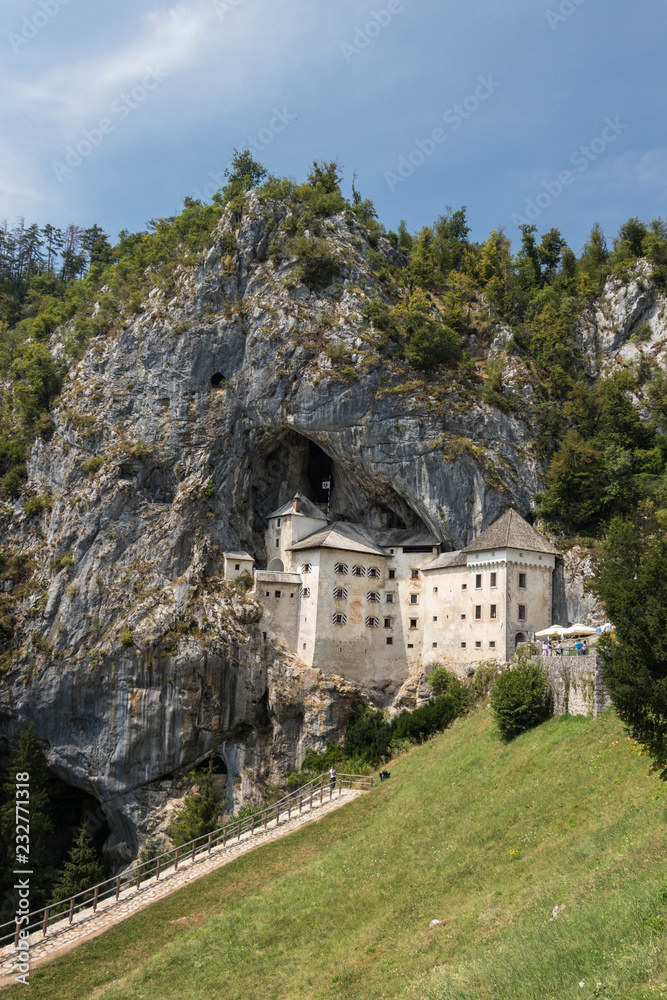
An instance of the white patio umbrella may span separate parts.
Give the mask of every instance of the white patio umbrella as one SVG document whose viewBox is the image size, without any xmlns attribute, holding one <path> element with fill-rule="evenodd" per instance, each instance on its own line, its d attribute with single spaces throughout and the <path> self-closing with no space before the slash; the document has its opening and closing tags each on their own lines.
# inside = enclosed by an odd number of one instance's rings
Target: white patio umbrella
<svg viewBox="0 0 667 1000">
<path fill-rule="evenodd" d="M 563 635 L 566 632 L 565 627 L 556 624 L 545 629 L 535 632 L 536 638 L 540 638 L 555 637 Z"/>
<path fill-rule="evenodd" d="M 562 631 L 562 637 L 590 636 L 596 634 L 596 629 L 579 623 L 577 623 Z"/>
</svg>

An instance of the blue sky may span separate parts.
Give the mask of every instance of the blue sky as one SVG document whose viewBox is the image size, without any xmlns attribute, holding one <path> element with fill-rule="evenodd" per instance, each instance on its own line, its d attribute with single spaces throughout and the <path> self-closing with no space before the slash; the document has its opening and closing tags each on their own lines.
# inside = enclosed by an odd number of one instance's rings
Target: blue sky
<svg viewBox="0 0 667 1000">
<path fill-rule="evenodd" d="M 120 229 L 142 230 L 150 218 L 178 213 L 185 195 L 203 197 L 217 187 L 234 147 L 243 148 L 253 136 L 259 158 L 271 172 L 303 180 L 313 159 L 337 159 L 344 167 L 346 194 L 355 170 L 362 195 L 374 199 L 382 222 L 394 228 L 403 217 L 412 231 L 433 221 L 448 206 L 467 205 L 474 240 L 503 225 L 516 246 L 518 221 L 533 219 L 540 233 L 556 225 L 577 253 L 596 220 L 610 239 L 629 216 L 667 217 L 666 21 L 661 0 L 470 0 L 456 4 L 419 0 L 210 0 L 157 4 L 140 0 L 5 0 L 0 7 L 0 81 L 4 98 L 0 112 L 0 218 L 89 226 L 96 222 L 115 238 Z"/>
</svg>

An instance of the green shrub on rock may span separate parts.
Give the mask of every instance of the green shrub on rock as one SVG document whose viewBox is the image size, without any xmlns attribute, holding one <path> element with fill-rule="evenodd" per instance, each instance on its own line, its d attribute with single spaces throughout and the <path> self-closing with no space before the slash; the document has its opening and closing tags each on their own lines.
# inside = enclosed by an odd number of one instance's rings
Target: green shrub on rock
<svg viewBox="0 0 667 1000">
<path fill-rule="evenodd" d="M 509 741 L 529 729 L 543 722 L 551 713 L 551 694 L 546 674 L 542 667 L 530 660 L 521 659 L 513 666 L 498 677 L 491 691 L 490 702 L 501 736 L 505 741 Z"/>
</svg>

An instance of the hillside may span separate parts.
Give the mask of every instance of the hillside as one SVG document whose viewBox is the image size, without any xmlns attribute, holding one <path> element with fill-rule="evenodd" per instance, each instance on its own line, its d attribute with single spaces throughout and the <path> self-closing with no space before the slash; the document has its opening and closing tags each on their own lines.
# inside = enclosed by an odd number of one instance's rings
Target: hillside
<svg viewBox="0 0 667 1000">
<path fill-rule="evenodd" d="M 630 1000 L 666 995 L 667 954 L 665 880 L 664 790 L 646 775 L 646 765 L 624 738 L 612 711 L 595 719 L 555 718 L 506 746 L 498 741 L 489 711 L 482 707 L 433 740 L 393 763 L 392 778 L 366 797 L 282 841 L 253 852 L 30 976 L 34 1000 L 100 998 L 107 1000 L 208 1000 L 217 995 L 229 1000 L 332 1000 L 406 997 L 410 1000 L 542 1000 L 546 997 Z M 548 919 L 555 905 L 566 908 L 555 922 Z M 19 988 L 10 988 L 7 998 L 19 997 Z M 434 917 L 443 923 L 430 930 Z"/>
<path fill-rule="evenodd" d="M 447 212 L 419 234 L 386 231 L 357 190 L 345 200 L 336 164 L 316 164 L 304 184 L 271 177 L 241 153 L 236 172 L 208 206 L 187 198 L 181 216 L 152 220 L 146 233 L 122 234 L 116 247 L 92 229 L 77 272 L 49 270 L 50 255 L 3 280 L 2 315 L 11 326 L 3 335 L 0 452 L 2 547 L 0 558 L 0 712 L 6 745 L 14 747 L 30 719 L 49 746 L 49 762 L 63 795 L 95 815 L 111 870 L 130 859 L 182 798 L 184 773 L 213 754 L 235 805 L 259 797 L 301 762 L 304 752 L 341 739 L 354 701 L 412 708 L 424 694 L 423 676 L 411 675 L 401 687 L 381 675 L 354 685 L 320 663 L 306 670 L 275 643 L 263 639 L 260 607 L 223 579 L 224 551 L 248 551 L 264 567 L 265 515 L 299 491 L 318 502 L 323 480 L 332 480 L 331 513 L 375 528 L 427 528 L 446 549 L 460 548 L 510 506 L 532 518 L 540 510 L 560 532 L 566 559 L 556 572 L 554 614 L 571 621 L 590 613 L 594 600 L 583 592 L 587 553 L 570 542 L 600 534 L 611 511 L 634 510 L 640 501 L 665 506 L 665 376 L 667 239 L 664 223 L 628 220 L 609 250 L 598 226 L 578 259 L 553 229 L 540 238 L 527 226 L 515 256 L 505 235 L 494 231 L 483 244 L 471 242 L 464 209 Z"/>
</svg>

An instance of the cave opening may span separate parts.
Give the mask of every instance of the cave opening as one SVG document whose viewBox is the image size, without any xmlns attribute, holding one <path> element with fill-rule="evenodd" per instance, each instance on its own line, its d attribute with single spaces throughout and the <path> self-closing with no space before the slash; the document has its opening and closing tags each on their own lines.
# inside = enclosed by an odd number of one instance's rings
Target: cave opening
<svg viewBox="0 0 667 1000">
<path fill-rule="evenodd" d="M 46 784 L 46 791 L 49 799 L 50 813 L 54 829 L 49 844 L 50 863 L 54 870 L 60 870 L 68 859 L 70 850 L 84 825 L 88 836 L 97 854 L 104 860 L 103 848 L 112 832 L 101 804 L 95 797 L 55 776 L 50 774 Z"/>
<path fill-rule="evenodd" d="M 264 537 L 268 514 L 292 499 L 297 492 L 314 503 L 333 520 L 356 522 L 374 530 L 408 529 L 425 530 L 425 524 L 409 503 L 400 496 L 391 483 L 361 463 L 353 452 L 343 458 L 331 456 L 326 449 L 326 441 L 316 442 L 291 429 L 282 431 L 252 457 L 250 473 L 250 499 L 253 512 L 252 545 L 257 553 L 264 553 Z M 325 488 L 324 483 L 330 483 L 331 489 Z"/>
<path fill-rule="evenodd" d="M 213 388 L 217 388 L 221 386 L 225 381 L 225 376 L 220 372 L 215 372 L 211 377 L 211 384 Z"/>
</svg>

